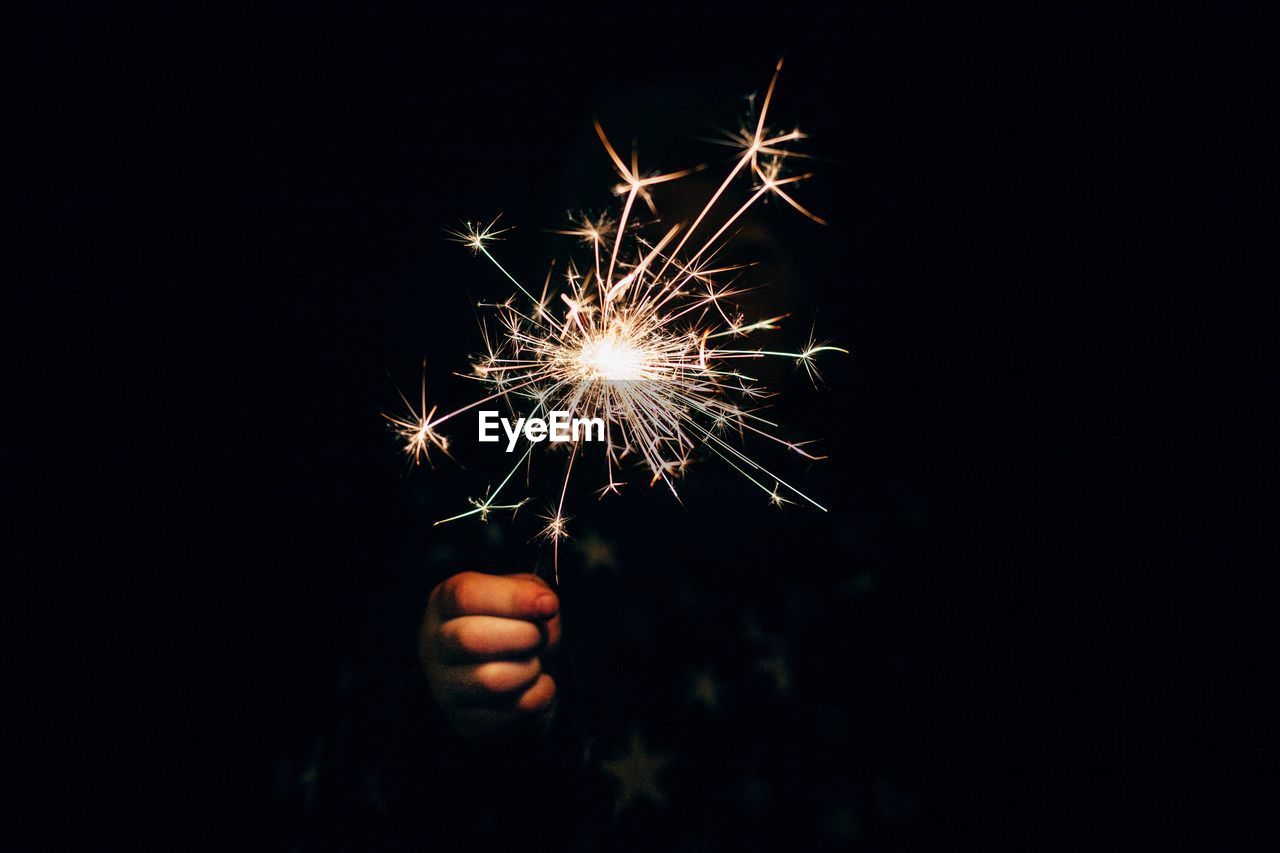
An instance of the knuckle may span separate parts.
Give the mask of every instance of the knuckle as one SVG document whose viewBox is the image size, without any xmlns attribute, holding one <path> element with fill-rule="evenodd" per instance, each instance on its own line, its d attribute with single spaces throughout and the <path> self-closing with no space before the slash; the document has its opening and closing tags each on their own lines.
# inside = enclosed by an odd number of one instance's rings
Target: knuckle
<svg viewBox="0 0 1280 853">
<path fill-rule="evenodd" d="M 513 645 L 518 649 L 527 651 L 535 649 L 542 643 L 543 637 L 542 631 L 537 625 L 527 622 L 520 622 L 517 631 L 517 635 L 513 640 Z"/>
<path fill-rule="evenodd" d="M 519 709 L 526 712 L 535 712 L 543 710 L 553 702 L 557 693 L 557 687 L 555 679 L 544 673 L 527 692 L 520 698 Z"/>
<path fill-rule="evenodd" d="M 495 693 L 502 692 L 501 687 L 504 682 L 500 670 L 491 665 L 486 665 L 477 668 L 474 676 L 475 682 L 481 691 L 489 693 Z"/>
<path fill-rule="evenodd" d="M 454 618 L 439 626 L 439 642 L 446 654 L 455 658 L 470 659 L 479 661 L 487 658 L 520 656 L 530 654 L 542 644 L 542 635 L 538 627 L 530 623 L 507 620 L 494 620 L 480 616 L 463 616 Z"/>
<path fill-rule="evenodd" d="M 460 636 L 458 626 L 454 625 L 454 620 L 448 620 L 438 626 L 433 636 L 434 644 L 444 657 L 449 657 L 451 652 L 459 646 Z"/>
<path fill-rule="evenodd" d="M 477 668 L 475 674 L 475 680 L 482 690 L 489 693 L 505 693 L 524 685 L 536 671 L 537 661 L 526 664 L 520 664 L 504 662 L 487 664 Z"/>
<path fill-rule="evenodd" d="M 444 581 L 439 588 L 442 599 L 448 604 L 455 607 L 459 606 L 469 586 L 474 583 L 475 572 L 465 571 L 453 575 Z"/>
<path fill-rule="evenodd" d="M 432 601 L 438 605 L 446 605 L 454 598 L 456 583 L 456 576 L 452 576 L 438 583 L 432 594 Z"/>
<path fill-rule="evenodd" d="M 481 576 L 476 572 L 467 570 L 457 573 L 450 578 L 451 584 L 451 590 L 455 593 L 466 592 L 474 585 Z"/>
<path fill-rule="evenodd" d="M 481 654 L 485 649 L 483 633 L 463 624 L 456 626 L 453 644 L 458 651 L 469 656 L 475 656 Z"/>
</svg>

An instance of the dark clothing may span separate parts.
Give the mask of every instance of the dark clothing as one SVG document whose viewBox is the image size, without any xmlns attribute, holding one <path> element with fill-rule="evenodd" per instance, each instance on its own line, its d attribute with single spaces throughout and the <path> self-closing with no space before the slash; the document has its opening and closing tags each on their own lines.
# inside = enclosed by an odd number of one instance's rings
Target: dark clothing
<svg viewBox="0 0 1280 853">
<path fill-rule="evenodd" d="M 531 732 L 509 744 L 475 747 L 453 733 L 431 701 L 417 653 L 417 632 L 431 587 L 445 576 L 472 565 L 500 570 L 497 524 L 454 530 L 455 541 L 471 540 L 464 557 L 447 546 L 402 572 L 397 587 L 379 596 L 368 644 L 340 681 L 335 712 L 307 754 L 281 768 L 281 787 L 294 817 L 288 841 L 304 850 L 495 849 L 617 850 L 776 849 L 799 837 L 808 849 L 837 849 L 860 833 L 860 808 L 870 781 L 849 762 L 848 678 L 824 685 L 810 649 L 831 653 L 835 610 L 868 592 L 871 577 L 828 569 L 823 593 L 793 547 L 789 565 L 777 551 L 788 543 L 773 541 L 768 507 L 752 507 L 762 523 L 735 543 L 708 541 L 678 557 L 663 554 L 661 536 L 627 545 L 588 530 L 563 543 L 559 576 L 565 649 L 557 671 L 558 699 L 554 723 L 545 735 Z M 911 806 L 890 786 L 880 785 L 890 814 Z M 778 567 L 764 584 L 753 566 L 762 561 Z M 534 549 L 517 541 L 515 555 L 533 556 Z"/>
</svg>

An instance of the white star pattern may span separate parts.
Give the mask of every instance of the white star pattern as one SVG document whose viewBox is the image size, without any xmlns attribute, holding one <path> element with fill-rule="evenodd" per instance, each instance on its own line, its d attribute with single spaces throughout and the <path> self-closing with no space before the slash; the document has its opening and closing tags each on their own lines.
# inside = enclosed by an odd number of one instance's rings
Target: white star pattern
<svg viewBox="0 0 1280 853">
<path fill-rule="evenodd" d="M 786 653 L 781 642 L 773 644 L 770 653 L 756 661 L 756 667 L 763 672 L 771 677 L 775 691 L 780 696 L 788 696 L 791 685 L 790 669 Z"/>
<path fill-rule="evenodd" d="M 588 572 L 607 571 L 613 571 L 618 567 L 617 559 L 611 544 L 592 531 L 576 544 L 576 548 L 583 559 L 585 568 Z"/>
<path fill-rule="evenodd" d="M 690 701 L 699 704 L 709 711 L 717 711 L 719 706 L 720 685 L 709 670 L 705 668 L 693 673 L 690 678 L 690 687 L 687 696 Z"/>
<path fill-rule="evenodd" d="M 665 805 L 667 801 L 658 781 L 658 776 L 671 759 L 668 754 L 649 752 L 637 729 L 631 729 L 627 753 L 618 758 L 601 762 L 602 770 L 617 780 L 619 787 L 615 795 L 614 809 L 616 815 L 638 800 L 645 799 L 657 805 Z"/>
</svg>

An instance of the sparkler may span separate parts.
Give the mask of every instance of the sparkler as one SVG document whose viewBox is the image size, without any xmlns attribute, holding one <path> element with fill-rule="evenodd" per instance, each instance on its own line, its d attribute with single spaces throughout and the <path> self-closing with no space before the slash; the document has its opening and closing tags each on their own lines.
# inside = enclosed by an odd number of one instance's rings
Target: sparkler
<svg viewBox="0 0 1280 853">
<path fill-rule="evenodd" d="M 407 417 L 387 417 L 411 458 L 420 464 L 434 448 L 448 454 L 448 441 L 437 429 L 460 414 L 496 400 L 539 417 L 555 411 L 604 420 L 605 438 L 601 444 L 606 478 L 599 497 L 620 491 L 622 470 L 634 460 L 654 486 L 660 482 L 679 498 L 675 484 L 699 448 L 733 467 L 778 506 L 801 500 L 825 511 L 824 507 L 744 453 L 730 438 L 755 434 L 810 460 L 822 459 L 805 449 L 808 443 L 782 440 L 754 402 L 766 395 L 756 380 L 744 372 L 746 362 L 767 358 L 791 359 L 816 378 L 815 358 L 822 353 L 848 351 L 813 339 L 800 351 L 782 351 L 731 344 L 756 332 L 776 329 L 783 316 L 748 321 L 730 302 L 743 291 L 724 279 L 744 266 L 716 264 L 736 222 L 759 200 L 774 196 L 817 223 L 824 222 L 797 201 L 789 189 L 810 174 L 785 175 L 789 159 L 803 156 L 789 147 L 806 136 L 798 130 L 773 131 L 766 122 L 782 65 L 779 61 L 754 121 L 719 141 L 738 149 L 728 174 L 687 228 L 677 223 L 655 240 L 647 238 L 635 215 L 638 200 L 656 217 L 651 188 L 700 171 L 702 167 L 660 174 L 642 174 L 635 153 L 624 162 L 598 122 L 594 129 L 621 181 L 614 190 L 623 200 L 618 218 L 581 216 L 560 233 L 577 238 L 590 259 L 581 267 L 572 259 L 564 273 L 564 289 L 553 297 L 549 271 L 537 296 L 508 271 L 490 250 L 506 228 L 471 223 L 452 237 L 492 263 L 519 291 L 500 303 L 481 305 L 494 312 L 496 332 L 483 324 L 484 353 L 473 361 L 471 377 L 486 386 L 486 396 L 444 415 L 426 406 L 425 381 L 419 410 L 406 401 Z M 576 461 L 591 445 L 575 440 L 569 443 L 557 503 L 544 517 L 540 537 L 552 542 L 557 566 L 560 541 L 569 536 L 565 502 Z M 467 510 L 435 524 L 476 516 L 485 521 L 495 510 L 514 513 L 530 499 L 506 499 L 505 492 L 538 445 L 531 443 L 505 477 Z M 751 182 L 748 199 L 717 223 L 711 217 L 733 183 Z M 693 235 L 713 231 L 695 242 Z"/>
</svg>

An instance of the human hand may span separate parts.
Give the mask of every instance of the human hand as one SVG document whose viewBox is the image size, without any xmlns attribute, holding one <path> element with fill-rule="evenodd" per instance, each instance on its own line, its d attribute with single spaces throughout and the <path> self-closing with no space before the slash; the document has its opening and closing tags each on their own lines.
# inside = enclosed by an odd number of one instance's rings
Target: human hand
<svg viewBox="0 0 1280 853">
<path fill-rule="evenodd" d="M 429 597 L 420 635 L 420 655 L 434 699 L 451 725 L 464 736 L 478 738 L 507 734 L 530 720 L 547 721 L 553 711 L 557 683 L 549 672 L 560 640 L 559 598 L 543 580 L 532 574 L 495 575 L 468 571 L 453 575 L 436 586 Z"/>
</svg>

